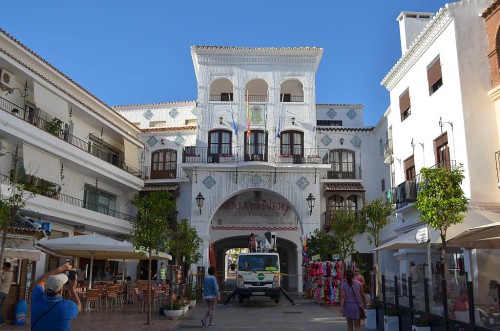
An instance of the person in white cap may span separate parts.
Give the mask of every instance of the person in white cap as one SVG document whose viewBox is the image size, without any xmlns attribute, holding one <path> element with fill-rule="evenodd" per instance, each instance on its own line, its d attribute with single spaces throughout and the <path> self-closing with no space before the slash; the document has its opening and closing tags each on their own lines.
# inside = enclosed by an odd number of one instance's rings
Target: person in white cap
<svg viewBox="0 0 500 331">
<path fill-rule="evenodd" d="M 80 301 L 76 291 L 77 277 L 76 272 L 70 264 L 68 263 L 46 273 L 38 279 L 32 292 L 31 307 L 31 331 L 44 330 L 70 330 L 70 321 L 75 318 L 82 309 Z M 75 273 L 75 278 L 70 281 L 69 291 L 71 296 L 71 300 L 66 300 L 62 299 L 62 293 L 64 284 L 68 281 L 68 277 L 65 272 L 70 270 Z"/>
</svg>

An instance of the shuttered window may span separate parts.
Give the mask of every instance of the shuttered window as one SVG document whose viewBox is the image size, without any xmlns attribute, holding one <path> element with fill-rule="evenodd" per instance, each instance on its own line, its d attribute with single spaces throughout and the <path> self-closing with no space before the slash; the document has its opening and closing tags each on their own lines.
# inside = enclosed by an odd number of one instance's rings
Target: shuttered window
<svg viewBox="0 0 500 331">
<path fill-rule="evenodd" d="M 412 155 L 404 161 L 405 175 L 406 180 L 409 181 L 414 180 L 416 176 L 416 172 L 414 162 L 414 156 Z"/>
<path fill-rule="evenodd" d="M 399 100 L 401 116 L 401 121 L 403 121 L 408 117 L 410 116 L 411 112 L 411 106 L 409 90 L 408 88 L 400 97 Z"/>
<path fill-rule="evenodd" d="M 429 95 L 431 95 L 435 92 L 443 85 L 442 74 L 441 68 L 440 57 L 439 56 L 428 66 L 427 70 L 427 74 L 429 87 Z"/>
<path fill-rule="evenodd" d="M 444 133 L 434 140 L 434 148 L 435 152 L 436 164 L 439 166 L 445 167 L 449 169 L 451 168 L 450 152 L 449 150 L 447 132 Z"/>
</svg>

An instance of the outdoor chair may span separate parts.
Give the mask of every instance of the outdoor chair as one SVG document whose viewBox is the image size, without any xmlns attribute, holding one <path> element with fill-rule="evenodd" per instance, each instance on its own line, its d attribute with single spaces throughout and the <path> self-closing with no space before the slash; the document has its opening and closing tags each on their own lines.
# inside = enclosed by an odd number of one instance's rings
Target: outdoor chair
<svg viewBox="0 0 500 331">
<path fill-rule="evenodd" d="M 100 305 L 101 291 L 100 289 L 88 289 L 86 293 L 84 298 L 85 306 L 85 310 L 88 311 L 94 307 L 93 309 L 98 310 L 100 309 Z"/>
</svg>

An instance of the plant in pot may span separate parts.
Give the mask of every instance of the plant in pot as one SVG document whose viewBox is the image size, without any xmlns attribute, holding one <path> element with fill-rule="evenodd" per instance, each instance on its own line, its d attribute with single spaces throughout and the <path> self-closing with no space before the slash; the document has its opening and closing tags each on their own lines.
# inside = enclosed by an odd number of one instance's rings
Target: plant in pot
<svg viewBox="0 0 500 331">
<path fill-rule="evenodd" d="M 186 314 L 188 312 L 190 301 L 186 299 L 183 299 L 179 301 L 179 303 L 181 306 L 183 310 L 183 314 Z"/>
<path fill-rule="evenodd" d="M 169 301 L 164 304 L 163 307 L 164 315 L 170 319 L 177 319 L 182 316 L 183 312 L 183 308 L 182 307 L 178 301 L 172 300 L 174 301 Z"/>
<path fill-rule="evenodd" d="M 430 331 L 431 329 L 429 321 L 429 317 L 427 314 L 423 313 L 416 313 L 414 315 L 412 327 L 412 331 Z"/>
<path fill-rule="evenodd" d="M 194 308 L 196 304 L 196 297 L 191 286 L 188 286 L 186 290 L 186 299 L 189 300 L 189 306 L 190 308 Z"/>
<path fill-rule="evenodd" d="M 384 331 L 393 331 L 399 330 L 399 314 L 398 307 L 395 305 L 387 305 L 386 308 L 384 319 Z"/>
<path fill-rule="evenodd" d="M 54 117 L 50 122 L 46 122 L 45 125 L 45 131 L 57 136 L 60 132 L 61 132 L 62 128 L 63 121 L 59 119 L 56 117 Z"/>
</svg>

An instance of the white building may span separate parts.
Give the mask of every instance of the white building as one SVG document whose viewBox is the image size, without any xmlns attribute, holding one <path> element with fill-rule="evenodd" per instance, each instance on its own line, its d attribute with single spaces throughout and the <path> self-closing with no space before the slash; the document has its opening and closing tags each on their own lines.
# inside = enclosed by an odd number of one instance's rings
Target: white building
<svg viewBox="0 0 500 331">
<path fill-rule="evenodd" d="M 208 265 L 210 250 L 215 255 L 218 269 L 224 268 L 224 257 L 227 250 L 235 247 L 246 247 L 250 233 L 261 235 L 268 231 L 277 232 L 284 273 L 292 275 L 285 280 L 290 287 L 301 290 L 302 237 L 323 226 L 334 210 L 341 209 L 360 210 L 364 199 L 370 200 L 382 195 L 389 189 L 389 168 L 383 164 L 383 144 L 386 140 L 387 131 L 382 123 L 375 128 L 363 126 L 363 106 L 355 104 L 315 104 L 315 74 L 324 51 L 320 48 L 260 48 L 193 46 L 191 50 L 198 86 L 197 102 L 114 107 L 117 111 L 143 130 L 142 141 L 146 145 L 145 166 L 151 169 L 149 178 L 145 180 L 146 189 L 167 189 L 177 191 L 179 218 L 188 218 L 203 239 L 203 265 Z M 368 252 L 370 248 L 361 234 L 357 249 L 361 252 Z M 203 206 L 200 210 L 194 201 L 199 194 L 205 198 Z M 315 200 L 314 208 L 310 208 L 307 199 L 311 195 Z"/>
<path fill-rule="evenodd" d="M 54 238 L 94 232 L 116 237 L 123 237 L 131 232 L 133 220 L 136 212 L 129 202 L 144 184 L 141 174 L 139 152 L 144 147 L 137 137 L 141 131 L 100 100 L 4 31 L 0 30 L 0 161 L 1 191 L 3 195 L 7 194 L 11 182 L 15 177 L 27 190 L 37 193 L 27 201 L 23 215 L 43 224 L 50 232 L 50 238 Z M 54 258 L 46 262 L 43 253 L 37 266 L 39 274 L 58 265 L 60 259 Z M 102 272 L 104 265 L 96 264 L 96 273 Z"/>
<path fill-rule="evenodd" d="M 386 114 L 389 136 L 389 141 L 386 146 L 386 163 L 390 165 L 394 189 L 392 193 L 398 220 L 385 230 L 384 239 L 389 241 L 386 245 L 396 244 L 415 235 L 416 229 L 424 226 L 417 222 L 418 211 L 411 207 L 416 198 L 418 177 L 421 168 L 437 165 L 453 166 L 463 164 L 465 176 L 462 187 L 471 203 L 464 224 L 474 224 L 478 217 L 476 210 L 498 211 L 500 200 L 493 154 L 499 150 L 497 123 L 494 104 L 487 94 L 490 87 L 490 74 L 487 53 L 487 39 L 484 21 L 480 15 L 491 1 L 483 0 L 472 0 L 448 4 L 436 14 L 404 12 L 398 17 L 401 34 L 402 56 L 382 81 L 390 94 L 390 109 Z M 392 269 L 403 275 L 409 275 L 409 262 L 423 263 L 427 261 L 424 249 L 409 249 L 386 252 L 382 270 Z M 467 271 L 475 277 L 475 285 L 492 277 L 491 269 L 470 270 L 469 265 L 488 265 L 492 255 L 488 253 L 456 249 L 450 258 L 464 257 Z M 433 264 L 439 259 L 438 251 L 433 251 Z M 455 259 L 450 266 L 456 266 Z"/>
</svg>

